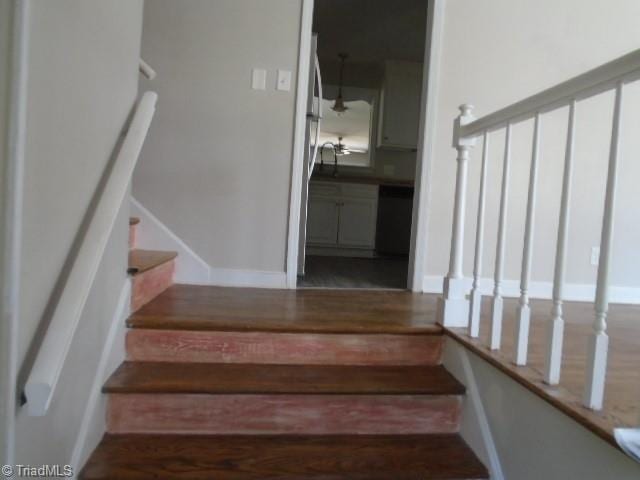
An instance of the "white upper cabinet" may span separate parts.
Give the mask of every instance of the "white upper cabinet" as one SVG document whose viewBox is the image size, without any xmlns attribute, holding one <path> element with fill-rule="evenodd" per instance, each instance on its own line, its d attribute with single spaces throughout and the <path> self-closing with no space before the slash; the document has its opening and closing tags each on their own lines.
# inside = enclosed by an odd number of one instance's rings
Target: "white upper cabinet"
<svg viewBox="0 0 640 480">
<path fill-rule="evenodd" d="M 413 150 L 417 148 L 418 131 L 420 110 L 422 75 L 423 63 L 393 60 L 385 62 L 385 73 L 383 85 L 381 92 L 378 122 L 378 147 Z"/>
</svg>

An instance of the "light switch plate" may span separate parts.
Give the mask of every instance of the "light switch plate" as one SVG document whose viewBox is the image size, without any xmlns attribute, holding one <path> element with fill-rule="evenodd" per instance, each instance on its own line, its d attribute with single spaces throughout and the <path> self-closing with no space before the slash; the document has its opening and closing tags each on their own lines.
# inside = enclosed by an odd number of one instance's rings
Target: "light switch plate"
<svg viewBox="0 0 640 480">
<path fill-rule="evenodd" d="M 285 70 L 277 70 L 277 80 L 276 89 L 282 91 L 289 91 L 291 88 L 291 71 Z"/>
<path fill-rule="evenodd" d="M 252 89 L 257 90 L 266 90 L 266 70 L 264 69 L 254 68 L 252 71 Z"/>
</svg>

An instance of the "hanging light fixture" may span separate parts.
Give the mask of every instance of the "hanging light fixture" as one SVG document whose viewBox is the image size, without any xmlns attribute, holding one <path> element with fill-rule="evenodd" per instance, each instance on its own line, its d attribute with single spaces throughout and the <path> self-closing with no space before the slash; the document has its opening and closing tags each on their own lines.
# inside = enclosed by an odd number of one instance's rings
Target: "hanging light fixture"
<svg viewBox="0 0 640 480">
<path fill-rule="evenodd" d="M 349 56 L 345 53 L 340 53 L 338 56 L 340 57 L 341 61 L 339 79 L 339 86 L 338 95 L 332 108 L 332 110 L 339 114 L 345 112 L 349 108 L 345 106 L 342 92 L 343 80 L 344 64 L 347 57 Z"/>
</svg>

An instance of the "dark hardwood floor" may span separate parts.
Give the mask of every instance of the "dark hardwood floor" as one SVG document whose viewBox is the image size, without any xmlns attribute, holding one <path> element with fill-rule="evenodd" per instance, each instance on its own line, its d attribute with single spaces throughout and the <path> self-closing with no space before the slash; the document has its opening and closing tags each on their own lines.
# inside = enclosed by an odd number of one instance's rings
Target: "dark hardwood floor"
<svg viewBox="0 0 640 480">
<path fill-rule="evenodd" d="M 299 279 L 298 287 L 335 288 L 362 288 L 403 289 L 407 288 L 408 258 L 404 257 L 355 258 L 347 257 L 317 256 L 307 255 L 306 260 L 305 275 Z"/>
<path fill-rule="evenodd" d="M 403 291 L 347 290 L 322 290 L 318 289 L 284 290 L 174 285 L 132 315 L 127 322 L 131 328 L 271 332 L 345 333 L 382 333 L 417 334 L 440 333 L 443 329 L 435 324 L 436 296 Z"/>
<path fill-rule="evenodd" d="M 86 480 L 109 479 L 133 480 L 154 478 L 168 480 L 264 480 L 268 479 L 289 480 L 376 480 L 483 479 L 488 478 L 487 470 L 458 435 L 452 434 L 426 435 L 317 435 L 313 436 L 263 435 L 254 436 L 160 435 L 107 435 L 101 445 L 82 472 L 81 478 Z"/>
<path fill-rule="evenodd" d="M 280 365 L 143 362 L 124 362 L 117 370 L 103 388 L 104 393 L 147 393 L 151 392 L 174 393 L 247 394 L 275 393 L 282 394 L 376 394 L 459 395 L 466 393 L 464 388 L 443 366 L 362 366 L 340 365 Z"/>
</svg>

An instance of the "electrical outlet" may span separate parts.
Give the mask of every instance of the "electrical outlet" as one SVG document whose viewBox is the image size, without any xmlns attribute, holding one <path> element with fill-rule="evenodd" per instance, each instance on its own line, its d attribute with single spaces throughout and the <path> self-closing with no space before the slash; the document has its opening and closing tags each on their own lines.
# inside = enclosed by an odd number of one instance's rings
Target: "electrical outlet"
<svg viewBox="0 0 640 480">
<path fill-rule="evenodd" d="M 592 247 L 591 251 L 591 255 L 590 262 L 592 266 L 598 266 L 599 262 L 600 251 L 600 247 Z"/>
</svg>

